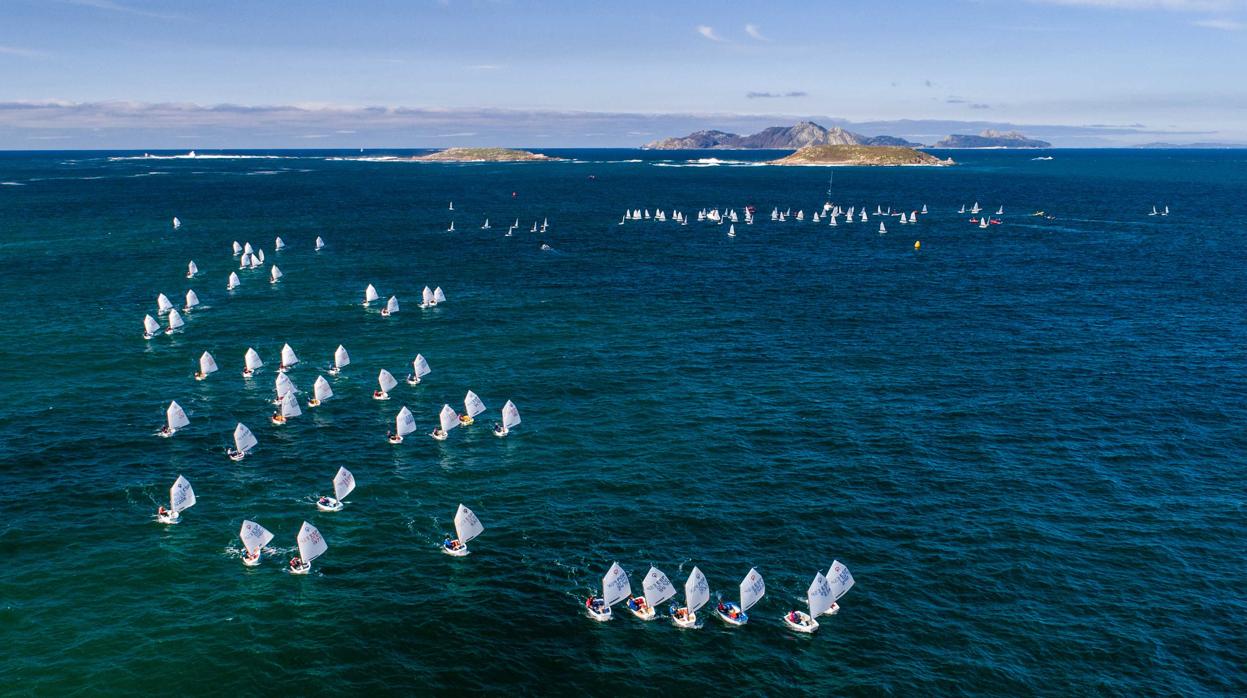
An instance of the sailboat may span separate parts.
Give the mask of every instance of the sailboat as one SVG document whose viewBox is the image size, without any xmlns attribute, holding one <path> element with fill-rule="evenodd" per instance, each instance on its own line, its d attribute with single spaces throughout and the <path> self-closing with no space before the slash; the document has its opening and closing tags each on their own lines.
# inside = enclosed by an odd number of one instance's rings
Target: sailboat
<svg viewBox="0 0 1247 698">
<path fill-rule="evenodd" d="M 730 601 L 720 602 L 716 609 L 716 615 L 722 620 L 732 626 L 742 626 L 748 622 L 747 611 L 760 600 L 765 593 L 765 583 L 762 576 L 752 567 L 740 584 L 740 604 Z"/>
<path fill-rule="evenodd" d="M 218 367 L 216 362 L 209 352 L 205 351 L 199 359 L 199 370 L 195 375 L 195 379 L 199 381 L 205 380 L 208 375 L 217 371 Z"/>
<path fill-rule="evenodd" d="M 899 224 L 907 224 L 908 222 L 906 215 L 903 211 L 899 217 L 899 221 L 898 219 Z"/>
<path fill-rule="evenodd" d="M 979 228 L 984 229 L 988 228 L 989 222 L 987 216 L 981 216 L 979 222 Z"/>
<path fill-rule="evenodd" d="M 341 511 L 345 503 L 341 501 L 355 489 L 356 483 L 352 473 L 344 467 L 340 467 L 333 480 L 334 497 L 320 497 L 317 501 L 317 507 L 319 511 L 332 512 Z"/>
<path fill-rule="evenodd" d="M 479 397 L 473 391 L 469 390 L 464 398 L 465 414 L 459 416 L 459 420 L 463 426 L 471 426 L 474 422 L 474 417 L 486 411 L 486 407 Z"/>
<path fill-rule="evenodd" d="M 861 210 L 860 217 L 860 221 L 863 222 L 868 222 L 868 218 L 866 210 L 864 208 Z"/>
<path fill-rule="evenodd" d="M 676 591 L 666 575 L 652 565 L 642 583 L 643 591 L 643 596 L 629 598 L 626 605 L 629 611 L 638 618 L 645 621 L 653 620 L 656 616 L 655 607 L 675 596 Z"/>
<path fill-rule="evenodd" d="M 233 255 L 237 256 L 241 253 L 243 248 L 241 246 L 237 241 L 232 241 L 232 247 Z"/>
<path fill-rule="evenodd" d="M 807 591 L 808 614 L 798 610 L 791 611 L 784 616 L 783 621 L 792 630 L 803 633 L 814 633 L 819 627 L 819 623 L 815 619 L 829 608 L 833 603 L 831 587 L 822 573 L 818 572 Z"/>
<path fill-rule="evenodd" d="M 923 215 L 929 214 L 928 213 L 927 205 L 923 204 L 921 211 Z"/>
<path fill-rule="evenodd" d="M 455 231 L 454 224 L 453 220 L 449 223 L 449 227 L 446 232 L 453 232 Z"/>
<path fill-rule="evenodd" d="M 379 294 L 373 285 L 369 284 L 365 291 L 365 297 L 362 306 L 367 307 L 371 302 L 379 299 Z"/>
<path fill-rule="evenodd" d="M 179 429 L 189 425 L 189 420 L 183 408 L 175 401 L 172 400 L 166 411 L 166 425 L 159 430 L 158 435 L 165 438 L 171 437 Z"/>
<path fill-rule="evenodd" d="M 502 415 L 502 423 L 495 426 L 494 435 L 498 437 L 505 437 L 510 433 L 510 429 L 520 424 L 521 420 L 518 410 L 512 401 L 508 400 L 504 405 L 501 411 Z"/>
<path fill-rule="evenodd" d="M 835 615 L 840 609 L 837 602 L 854 584 L 854 580 L 848 568 L 835 559 L 825 576 L 831 588 L 831 598 L 832 602 L 822 615 Z"/>
<path fill-rule="evenodd" d="M 168 326 L 165 331 L 165 334 L 172 334 L 184 326 L 184 321 L 180 313 L 175 309 L 169 311 L 168 320 Z"/>
<path fill-rule="evenodd" d="M 172 310 L 174 306 L 166 295 L 162 293 L 160 293 L 157 298 L 158 310 L 158 315 L 165 314 Z"/>
<path fill-rule="evenodd" d="M 482 224 L 481 229 L 485 229 L 486 230 L 490 229 L 489 219 L 487 218 L 486 218 L 483 225 Z"/>
<path fill-rule="evenodd" d="M 530 231 L 532 233 L 536 233 L 538 230 L 538 224 L 534 221 L 533 225 Z"/>
<path fill-rule="evenodd" d="M 255 371 L 262 367 L 263 363 L 258 354 L 253 348 L 248 348 L 245 354 L 245 367 L 242 375 L 249 378 L 254 375 Z"/>
<path fill-rule="evenodd" d="M 286 245 L 279 235 L 275 240 L 275 251 L 280 251 L 284 249 Z"/>
<path fill-rule="evenodd" d="M 396 416 L 395 423 L 395 431 L 388 436 L 389 443 L 396 445 L 402 443 L 406 435 L 416 431 L 416 426 L 414 417 L 408 408 L 404 405 Z"/>
<path fill-rule="evenodd" d="M 296 397 L 295 391 L 293 388 L 282 396 L 279 411 L 272 415 L 271 420 L 274 425 L 283 425 L 291 418 L 301 416 L 302 412 Z"/>
<path fill-rule="evenodd" d="M 1163 211 L 1161 214 L 1163 216 L 1168 216 L 1170 211 L 1169 212 L 1169 208 L 1166 204 L 1166 206 L 1164 206 Z"/>
<path fill-rule="evenodd" d="M 231 272 L 228 279 L 227 290 L 232 290 L 236 288 L 240 285 L 240 281 L 238 276 L 235 272 Z"/>
<path fill-rule="evenodd" d="M 258 443 L 256 438 L 249 428 L 242 423 L 238 423 L 233 434 L 233 439 L 235 445 L 233 449 L 227 449 L 227 454 L 231 460 L 240 461 L 244 459 L 251 449 L 255 447 Z"/>
<path fill-rule="evenodd" d="M 882 235 L 886 234 L 887 231 L 884 222 L 880 221 L 878 233 Z"/>
<path fill-rule="evenodd" d="M 178 217 L 174 216 L 172 220 L 172 226 L 175 231 L 181 227 L 181 222 Z"/>
<path fill-rule="evenodd" d="M 275 284 L 279 281 L 283 274 L 279 268 L 275 264 L 271 266 L 270 278 L 271 276 L 270 283 Z"/>
<path fill-rule="evenodd" d="M 314 396 L 308 402 L 308 407 L 310 408 L 318 406 L 326 400 L 333 396 L 333 392 L 327 380 L 322 376 L 318 376 L 314 383 L 313 390 Z"/>
<path fill-rule="evenodd" d="M 274 534 L 269 531 L 259 524 L 249 520 L 244 520 L 241 526 L 239 535 L 245 551 L 243 562 L 246 566 L 253 567 L 260 564 L 262 548 L 274 539 Z"/>
<path fill-rule="evenodd" d="M 960 214 L 965 214 L 966 212 L 966 208 L 964 204 L 962 204 L 958 212 Z"/>
<path fill-rule="evenodd" d="M 1003 206 L 1000 206 L 996 212 L 995 215 L 999 216 L 1004 215 Z"/>
<path fill-rule="evenodd" d="M 279 366 L 278 371 L 283 373 L 292 369 L 299 363 L 299 359 L 290 345 L 286 342 L 281 351 L 281 360 Z"/>
<path fill-rule="evenodd" d="M 194 277 L 199 271 L 196 264 L 193 260 L 188 263 L 188 270 L 186 278 L 190 279 Z"/>
<path fill-rule="evenodd" d="M 470 552 L 467 547 L 467 543 L 482 533 L 484 529 L 477 516 L 469 509 L 460 503 L 454 518 L 455 531 L 457 538 L 452 540 L 448 537 L 443 541 L 442 548 L 443 552 L 451 556 L 460 557 L 467 556 Z"/>
<path fill-rule="evenodd" d="M 698 567 L 694 567 L 684 585 L 685 605 L 681 608 L 672 603 L 670 610 L 672 621 L 676 626 L 683 628 L 695 628 L 698 619 L 695 613 L 709 601 L 709 592 L 707 579 Z"/>
<path fill-rule="evenodd" d="M 390 398 L 388 391 L 397 386 L 397 381 L 391 373 L 385 369 L 381 369 L 378 376 L 379 390 L 374 391 L 373 395 L 373 399 L 378 400 L 389 400 Z"/>
<path fill-rule="evenodd" d="M 430 373 L 431 370 L 427 362 L 421 354 L 418 354 L 412 362 L 413 372 L 409 374 L 406 380 L 408 385 L 414 386 L 419 384 L 422 377 Z"/>
<path fill-rule="evenodd" d="M 730 237 L 734 238 L 736 235 L 734 228 L 734 224 L 730 224 L 732 225 L 729 225 L 729 230 L 727 234 L 728 237 Z"/>
<path fill-rule="evenodd" d="M 243 253 L 246 255 L 255 255 L 255 250 L 249 242 L 245 242 L 243 248 Z"/>
<path fill-rule="evenodd" d="M 160 324 L 148 313 L 144 318 L 144 339 L 150 340 L 158 334 L 160 330 Z"/>
<path fill-rule="evenodd" d="M 593 620 L 601 622 L 609 621 L 612 617 L 611 607 L 616 603 L 631 595 L 631 589 L 629 580 L 626 574 L 616 561 L 614 562 L 602 580 L 602 597 L 591 597 L 586 600 L 587 615 Z"/>
<path fill-rule="evenodd" d="M 315 251 L 319 251 L 325 247 L 324 241 L 322 237 L 318 236 L 315 241 Z"/>
<path fill-rule="evenodd" d="M 978 214 L 982 210 L 977 201 L 976 201 L 970 210 L 970 214 Z"/>
<path fill-rule="evenodd" d="M 444 405 L 439 414 L 439 426 L 430 434 L 435 440 L 443 441 L 447 439 L 449 431 L 453 429 L 459 425 L 459 415 L 447 404 Z"/>
<path fill-rule="evenodd" d="M 432 291 L 426 285 L 422 291 L 422 301 L 419 308 L 429 308 L 435 306 L 434 295 Z"/>
<path fill-rule="evenodd" d="M 441 286 L 434 288 L 433 295 L 433 306 L 441 303 L 446 302 L 446 297 L 443 292 Z"/>
<path fill-rule="evenodd" d="M 391 296 L 388 300 L 385 308 L 381 312 L 382 317 L 388 317 L 400 311 L 399 304 L 395 296 Z"/>
<path fill-rule="evenodd" d="M 180 513 L 197 503 L 195 495 L 190 483 L 180 474 L 170 489 L 170 504 L 167 509 L 162 506 L 158 508 L 156 519 L 160 524 L 175 524 L 180 523 L 181 518 Z"/>
<path fill-rule="evenodd" d="M 335 351 L 334 356 L 334 364 L 329 370 L 330 375 L 339 375 L 342 368 L 350 364 L 350 358 L 348 353 L 344 346 L 339 345 Z"/>
<path fill-rule="evenodd" d="M 200 304 L 197 294 L 192 290 L 187 290 L 184 311 L 188 312 Z"/>
<path fill-rule="evenodd" d="M 304 520 L 297 537 L 299 552 L 299 556 L 290 561 L 290 574 L 308 575 L 311 569 L 311 562 L 327 551 L 327 544 L 317 528 Z"/>
<path fill-rule="evenodd" d="M 263 249 L 261 249 L 252 254 L 252 268 L 258 267 L 261 264 L 265 262 L 265 254 Z"/>
<path fill-rule="evenodd" d="M 250 268 L 252 264 L 254 258 L 252 254 L 248 253 L 244 253 L 240 258 L 239 269 L 242 270 Z"/>
</svg>

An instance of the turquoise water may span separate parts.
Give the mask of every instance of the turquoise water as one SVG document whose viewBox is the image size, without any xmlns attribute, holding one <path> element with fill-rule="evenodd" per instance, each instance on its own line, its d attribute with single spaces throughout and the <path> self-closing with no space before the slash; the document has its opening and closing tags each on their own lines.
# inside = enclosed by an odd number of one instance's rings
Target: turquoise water
<svg viewBox="0 0 1247 698">
<path fill-rule="evenodd" d="M 1247 326 L 1242 204 L 1247 194 L 1247 152 L 1056 150 L 1046 163 L 1025 152 L 956 152 L 954 169 L 837 169 L 833 199 L 844 204 L 931 210 L 918 226 L 826 225 L 769 222 L 770 208 L 813 210 L 825 201 L 826 169 L 749 167 L 766 153 L 716 154 L 744 164 L 692 163 L 705 154 L 563 150 L 574 162 L 514 165 L 420 165 L 336 159 L 359 153 L 285 152 L 278 158 L 140 160 L 118 153 L 0 153 L 0 337 L 4 400 L 0 407 L 0 667 L 5 693 L 54 695 L 170 691 L 180 694 L 476 691 L 660 693 L 1241 694 L 1247 690 L 1247 510 Z M 639 582 L 653 563 L 680 585 L 695 564 L 726 599 L 753 565 L 769 589 L 745 628 L 684 630 L 619 613 L 605 625 L 587 620 L 581 605 L 616 559 Z M 267 421 L 278 349 L 288 341 L 304 361 L 290 376 L 306 392 L 341 342 L 354 361 L 332 384 L 336 397 L 279 429 Z M 779 621 L 834 558 L 847 564 L 858 582 L 815 636 L 795 636 Z M 756 204 L 760 221 L 728 240 L 724 226 L 618 221 L 625 208 L 697 209 Z M 141 321 L 162 291 L 178 302 L 189 287 L 203 300 L 181 334 L 143 341 Z M 231 241 L 252 241 L 286 272 L 279 285 L 252 271 L 227 294 Z M 491 410 L 441 444 L 426 437 L 443 402 L 458 407 L 472 388 Z M 487 529 L 463 560 L 437 552 L 459 502 L 473 508 Z M 302 520 L 318 525 L 330 547 L 306 578 L 283 571 Z M 179 473 L 191 480 L 199 500 L 177 527 L 158 526 L 151 517 Z M 237 528 L 247 517 L 275 532 L 274 554 L 253 570 L 240 564 Z M 417 389 L 400 384 L 389 403 L 369 399 L 380 367 L 402 378 L 419 351 L 434 370 Z M 360 483 L 340 514 L 315 511 L 340 465 Z M 954 211 L 973 201 L 1005 209 L 1004 224 L 981 232 Z M 260 446 L 240 464 L 222 453 L 238 420 L 254 429 Z M 185 406 L 192 424 L 169 440 L 154 436 L 170 399 Z M 397 448 L 383 440 L 402 404 L 414 411 L 419 431 Z M 359 306 L 368 282 L 404 305 L 388 320 Z M 504 440 L 487 432 L 505 399 L 517 403 L 524 423 Z M 239 375 L 249 345 L 269 364 L 249 383 Z M 443 286 L 449 302 L 421 312 L 419 290 Z M 206 382 L 191 379 L 205 349 L 222 365 Z M 1151 205 L 1171 205 L 1171 217 L 1146 217 Z M 527 232 L 542 217 L 552 226 L 544 236 Z M 202 275 L 183 278 L 192 258 Z"/>
</svg>

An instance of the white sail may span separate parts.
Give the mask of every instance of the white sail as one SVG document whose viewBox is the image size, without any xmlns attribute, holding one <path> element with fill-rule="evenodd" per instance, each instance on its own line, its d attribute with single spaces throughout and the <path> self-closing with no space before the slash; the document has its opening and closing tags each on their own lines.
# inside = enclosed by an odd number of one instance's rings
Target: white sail
<svg viewBox="0 0 1247 698">
<path fill-rule="evenodd" d="M 818 572 L 807 591 L 807 598 L 809 606 L 809 613 L 812 618 L 816 618 L 829 608 L 834 601 L 831 588 L 827 580 L 822 573 Z"/>
<path fill-rule="evenodd" d="M 399 303 L 395 296 L 391 296 L 387 302 L 386 308 L 387 312 L 391 314 L 399 312 L 400 308 Z"/>
<path fill-rule="evenodd" d="M 335 498 L 341 501 L 353 491 L 356 486 L 356 482 L 352 473 L 344 467 L 340 467 L 333 481 Z"/>
<path fill-rule="evenodd" d="M 315 242 L 315 249 L 318 250 L 322 249 L 325 245 L 322 237 L 318 236 Z"/>
<path fill-rule="evenodd" d="M 290 345 L 286 342 L 281 351 L 281 364 L 289 367 L 299 363 L 299 359 Z"/>
<path fill-rule="evenodd" d="M 169 299 L 164 293 L 159 293 L 157 299 L 159 313 L 162 314 L 168 312 L 173 309 L 173 305 Z"/>
<path fill-rule="evenodd" d="M 240 258 L 240 262 L 239 269 L 245 269 L 250 268 L 253 257 L 250 253 L 244 253 Z"/>
<path fill-rule="evenodd" d="M 239 278 L 235 272 L 231 272 L 228 281 L 227 290 L 231 290 L 239 286 L 240 282 Z"/>
<path fill-rule="evenodd" d="M 237 241 L 233 241 L 232 245 L 233 255 L 237 255 L 241 252 L 243 248 L 241 246 Z"/>
<path fill-rule="evenodd" d="M 385 369 L 381 369 L 378 376 L 378 381 L 381 391 L 387 393 L 397 385 L 397 381 L 389 371 Z"/>
<path fill-rule="evenodd" d="M 316 527 L 304 521 L 297 538 L 300 558 L 305 564 L 313 561 L 327 551 L 327 544 Z"/>
<path fill-rule="evenodd" d="M 742 581 L 739 588 L 740 592 L 740 602 L 742 611 L 746 611 L 754 605 L 765 593 L 765 583 L 761 575 L 753 567 Z"/>
<path fill-rule="evenodd" d="M 188 278 L 192 277 L 197 274 L 199 270 L 195 262 L 193 260 L 188 263 Z"/>
<path fill-rule="evenodd" d="M 279 268 L 274 264 L 271 268 L 270 276 L 272 281 L 276 281 L 281 278 L 283 274 Z"/>
<path fill-rule="evenodd" d="M 655 608 L 660 604 L 675 596 L 676 591 L 666 575 L 652 565 L 642 584 L 645 601 L 651 608 Z"/>
<path fill-rule="evenodd" d="M 174 216 L 172 220 L 172 226 L 175 231 L 181 227 L 181 222 L 178 217 Z"/>
<path fill-rule="evenodd" d="M 487 410 L 484 404 L 481 400 L 473 391 L 469 390 L 465 396 L 464 400 L 465 412 L 472 418 Z"/>
<path fill-rule="evenodd" d="M 244 254 L 253 255 L 256 253 L 250 242 L 245 242 L 243 248 Z"/>
<path fill-rule="evenodd" d="M 283 417 L 290 418 L 300 416 L 302 413 L 293 389 L 283 396 L 281 404 L 281 413 Z"/>
<path fill-rule="evenodd" d="M 415 377 L 420 378 L 429 374 L 431 370 L 425 358 L 420 354 L 418 354 L 413 361 L 413 373 Z"/>
<path fill-rule="evenodd" d="M 278 373 L 275 380 L 275 393 L 279 399 L 284 398 L 286 395 L 295 391 L 295 387 L 292 380 L 284 373 Z"/>
<path fill-rule="evenodd" d="M 253 371 L 263 366 L 263 363 L 258 354 L 253 348 L 249 348 L 245 355 L 245 362 L 246 368 L 253 370 Z"/>
<path fill-rule="evenodd" d="M 188 309 L 199 305 L 200 303 L 198 296 L 193 290 L 187 290 L 186 296 L 185 307 Z"/>
<path fill-rule="evenodd" d="M 602 597 L 607 607 L 611 606 L 631 595 L 630 581 L 622 568 L 615 562 L 602 579 Z"/>
<path fill-rule="evenodd" d="M 175 330 L 184 326 L 184 321 L 180 313 L 175 309 L 169 311 L 168 324 L 169 329 Z"/>
<path fill-rule="evenodd" d="M 344 346 L 339 345 L 335 351 L 334 358 L 334 366 L 340 369 L 350 364 L 350 358 L 348 353 Z"/>
<path fill-rule="evenodd" d="M 240 529 L 239 535 L 245 549 L 253 556 L 259 553 L 260 550 L 274 538 L 274 534 L 269 531 L 259 524 L 249 520 L 244 520 Z"/>
<path fill-rule="evenodd" d="M 189 425 L 189 420 L 184 410 L 176 401 L 171 401 L 166 411 L 168 429 L 175 430 Z"/>
<path fill-rule="evenodd" d="M 375 287 L 370 283 L 365 290 L 365 304 L 379 299 L 379 295 Z"/>
<path fill-rule="evenodd" d="M 518 410 L 512 401 L 508 400 L 504 405 L 502 409 L 502 423 L 504 428 L 509 429 L 521 423 L 521 419 Z"/>
<path fill-rule="evenodd" d="M 834 560 L 826 575 L 827 580 L 831 587 L 832 599 L 834 601 L 842 597 L 854 584 L 854 580 L 848 569 L 841 563 L 837 560 Z"/>
<path fill-rule="evenodd" d="M 150 335 L 155 334 L 160 331 L 160 324 L 149 314 L 144 316 L 144 324 L 145 332 Z"/>
<path fill-rule="evenodd" d="M 275 250 L 280 250 L 284 248 L 285 244 L 281 237 L 279 235 L 275 240 Z"/>
<path fill-rule="evenodd" d="M 260 249 L 253 256 L 254 259 L 258 259 L 258 262 L 261 263 L 265 262 L 265 255 L 264 250 Z"/>
<path fill-rule="evenodd" d="M 1000 206 L 995 214 L 996 215 L 1004 215 L 1003 206 Z"/>
<path fill-rule="evenodd" d="M 434 305 L 433 293 L 431 289 L 425 286 L 422 292 L 422 303 L 425 305 Z"/>
<path fill-rule="evenodd" d="M 436 303 L 441 303 L 446 301 L 446 298 L 440 286 L 434 289 L 433 294 L 433 301 Z"/>
<path fill-rule="evenodd" d="M 884 223 L 880 221 L 879 230 L 879 234 L 885 234 L 887 231 Z"/>
<path fill-rule="evenodd" d="M 439 420 L 442 431 L 448 432 L 458 426 L 459 420 L 457 413 L 448 405 L 444 405 L 439 415 Z"/>
<path fill-rule="evenodd" d="M 708 582 L 705 576 L 698 567 L 694 567 L 684 586 L 687 607 L 690 612 L 694 613 L 709 601 L 709 591 Z"/>
<path fill-rule="evenodd" d="M 399 436 L 405 436 L 415 431 L 416 427 L 414 417 L 408 408 L 405 405 L 396 416 L 396 434 Z"/>
<path fill-rule="evenodd" d="M 456 535 L 461 544 L 465 544 L 481 534 L 484 529 L 477 516 L 469 509 L 462 504 L 460 504 L 457 510 L 454 520 Z"/>
<path fill-rule="evenodd" d="M 262 250 L 259 256 L 252 255 L 250 259 L 250 268 L 253 269 L 260 267 L 262 265 L 263 259 Z"/>
<path fill-rule="evenodd" d="M 314 395 L 316 400 L 322 402 L 332 397 L 333 392 L 327 380 L 322 376 L 318 376 L 314 384 Z"/>
<path fill-rule="evenodd" d="M 180 475 L 170 489 L 170 509 L 179 513 L 193 506 L 196 502 L 196 497 L 190 483 L 184 477 Z"/>
<path fill-rule="evenodd" d="M 199 359 L 200 372 L 205 376 L 218 370 L 217 364 L 209 352 L 205 351 Z"/>
<path fill-rule="evenodd" d="M 258 442 L 256 438 L 249 428 L 238 422 L 233 435 L 236 450 L 240 452 L 244 452 L 248 451 L 256 446 Z"/>
</svg>

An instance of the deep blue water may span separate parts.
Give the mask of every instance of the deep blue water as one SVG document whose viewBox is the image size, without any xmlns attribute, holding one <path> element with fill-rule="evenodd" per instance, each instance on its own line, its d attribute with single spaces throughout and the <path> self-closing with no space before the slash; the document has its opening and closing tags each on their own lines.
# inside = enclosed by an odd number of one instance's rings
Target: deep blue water
<svg viewBox="0 0 1247 698">
<path fill-rule="evenodd" d="M 1247 266 L 1243 238 L 1247 151 L 1052 151 L 1048 152 L 952 151 L 955 168 L 836 169 L 833 201 L 931 211 L 917 225 L 813 225 L 807 215 L 826 200 L 827 169 L 749 166 L 771 154 L 689 153 L 554 150 L 572 163 L 436 165 L 349 160 L 360 153 L 282 152 L 275 159 L 118 159 L 135 153 L 0 153 L 0 554 L 0 670 L 6 694 L 427 692 L 516 690 L 524 693 L 1095 694 L 1240 695 L 1247 691 Z M 653 563 L 680 585 L 695 564 L 726 599 L 753 565 L 769 589 L 744 629 L 708 622 L 692 632 L 627 616 L 598 625 L 580 607 L 615 559 L 639 582 Z M 290 376 L 306 391 L 341 342 L 354 358 L 326 404 L 279 428 L 266 422 L 278 350 L 287 341 L 304 361 Z M 815 636 L 795 636 L 778 620 L 836 558 L 858 582 Z M 760 220 L 731 239 L 716 225 L 618 221 L 625 208 L 682 209 L 757 206 Z M 178 302 L 189 287 L 203 300 L 181 334 L 143 341 L 141 321 L 162 291 Z M 242 273 L 242 288 L 226 293 L 233 240 L 261 245 L 287 276 L 274 287 L 261 272 Z M 424 436 L 443 402 L 458 407 L 470 387 L 491 410 L 442 444 Z M 317 524 L 331 547 L 306 578 L 283 571 L 301 521 Z M 464 560 L 436 550 L 461 501 L 487 526 Z M 240 564 L 237 530 L 247 517 L 275 532 L 277 553 L 252 570 Z M 199 500 L 178 526 L 162 527 L 150 517 L 179 473 L 192 481 Z M 418 351 L 434 370 L 417 389 L 402 384 L 388 403 L 368 399 L 380 367 L 402 377 Z M 318 513 L 311 502 L 344 464 L 360 482 L 343 513 Z M 253 428 L 261 445 L 241 464 L 222 454 L 236 421 Z M 972 202 L 1005 210 L 1004 224 L 981 232 L 955 210 Z M 192 424 L 170 440 L 153 436 L 171 399 L 186 407 Z M 397 448 L 383 439 L 401 405 L 414 411 L 420 430 Z M 505 399 L 517 403 L 524 421 L 507 440 L 487 433 Z M 368 282 L 404 307 L 388 320 L 359 306 Z M 223 369 L 202 383 L 191 380 L 200 352 L 212 351 Z M 416 308 L 422 286 L 443 286 L 450 300 L 432 311 Z M 239 375 L 249 345 L 269 366 L 249 383 Z M 806 222 L 771 223 L 771 208 L 806 210 Z M 1172 216 L 1147 217 L 1151 205 L 1170 205 Z M 527 232 L 542 217 L 552 226 L 544 236 Z M 183 278 L 192 258 L 202 275 Z"/>
</svg>

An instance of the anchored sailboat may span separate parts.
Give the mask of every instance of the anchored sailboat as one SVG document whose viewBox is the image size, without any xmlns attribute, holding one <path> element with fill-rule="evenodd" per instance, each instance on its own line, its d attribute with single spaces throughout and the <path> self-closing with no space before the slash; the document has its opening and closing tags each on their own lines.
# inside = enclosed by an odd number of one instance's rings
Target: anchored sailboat
<svg viewBox="0 0 1247 698">
<path fill-rule="evenodd" d="M 243 562 L 246 566 L 253 567 L 260 564 L 262 549 L 274 538 L 274 534 L 269 531 L 259 524 L 249 520 L 244 520 L 240 529 L 239 535 L 245 551 L 243 558 Z"/>
<path fill-rule="evenodd" d="M 317 507 L 320 511 L 335 512 L 342 510 L 344 503 L 341 501 L 355 489 L 356 483 L 352 473 L 344 467 L 340 467 L 333 480 L 334 497 L 322 496 L 317 501 Z"/>
<path fill-rule="evenodd" d="M 447 537 L 442 544 L 442 551 L 449 555 L 459 557 L 467 556 L 470 552 L 467 547 L 467 543 L 482 533 L 484 529 L 477 516 L 469 509 L 460 503 L 455 516 L 454 521 L 457 538 L 453 539 Z"/>
<path fill-rule="evenodd" d="M 311 562 L 327 551 L 327 544 L 316 527 L 304 521 L 297 537 L 299 552 L 299 556 L 294 558 L 290 562 L 290 573 L 304 575 L 309 573 L 311 569 Z"/>
<path fill-rule="evenodd" d="M 170 503 L 168 508 L 159 506 L 155 519 L 161 524 L 179 524 L 181 519 L 180 513 L 196 504 L 196 498 L 190 483 L 180 474 L 170 489 Z"/>
<path fill-rule="evenodd" d="M 586 600 L 587 615 L 593 620 L 601 622 L 609 621 L 612 616 L 611 606 L 631 595 L 630 583 L 626 574 L 616 561 L 614 562 L 602 580 L 602 597 L 591 597 Z"/>
</svg>

